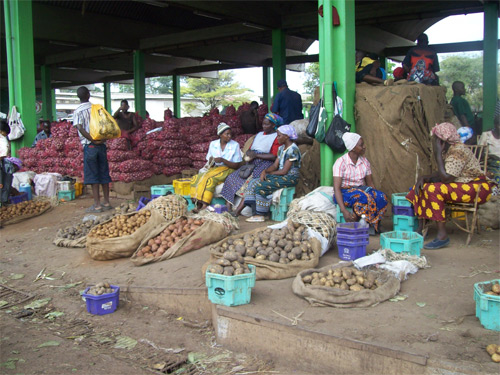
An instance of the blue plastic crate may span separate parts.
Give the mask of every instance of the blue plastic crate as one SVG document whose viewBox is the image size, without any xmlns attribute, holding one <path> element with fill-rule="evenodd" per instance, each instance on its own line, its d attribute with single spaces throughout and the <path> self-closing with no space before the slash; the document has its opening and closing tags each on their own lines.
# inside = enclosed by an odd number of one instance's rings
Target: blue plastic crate
<svg viewBox="0 0 500 375">
<path fill-rule="evenodd" d="M 413 232 L 417 230 L 418 228 L 418 218 L 414 216 L 397 215 L 393 215 L 393 230 L 396 231 L 409 232 Z"/>
<path fill-rule="evenodd" d="M 284 207 L 280 205 L 279 206 L 271 205 L 270 209 L 271 213 L 271 219 L 274 221 L 278 221 L 280 222 L 285 220 L 288 209 L 288 207 Z"/>
<path fill-rule="evenodd" d="M 191 201 L 191 196 L 189 195 L 185 195 L 183 196 L 187 201 L 188 205 L 187 210 L 190 211 L 195 208 L 195 204 Z"/>
<path fill-rule="evenodd" d="M 172 192 L 170 193 L 175 194 L 173 185 L 154 185 L 156 186 L 151 186 L 151 195 L 154 196 L 152 195 L 162 196 L 167 194 L 167 192 Z"/>
<path fill-rule="evenodd" d="M 75 190 L 73 189 L 74 190 L 59 191 L 58 194 L 58 199 L 61 200 L 70 201 L 75 199 Z"/>
<path fill-rule="evenodd" d="M 359 222 L 350 222 L 348 223 L 342 223 L 338 224 L 337 229 L 337 235 L 360 237 L 366 236 L 367 239 L 369 235 L 369 228 L 367 227 L 360 227 L 360 226 Z"/>
<path fill-rule="evenodd" d="M 164 195 L 159 195 L 151 194 L 151 200 L 153 200 L 159 197 L 163 196 Z"/>
<path fill-rule="evenodd" d="M 336 219 L 337 223 L 344 223 L 346 222 L 342 212 L 341 211 L 337 203 L 336 206 Z M 346 208 L 349 212 L 353 212 L 352 208 Z"/>
<path fill-rule="evenodd" d="M 487 281 L 474 284 L 474 299 L 476 303 L 476 316 L 480 321 L 484 328 L 496 331 L 500 331 L 500 296 L 489 295 L 484 292 L 491 290 L 491 286 L 494 284 L 500 284 L 500 279 L 495 280 Z"/>
<path fill-rule="evenodd" d="M 420 252 L 423 247 L 423 236 L 417 233 L 408 231 L 404 232 L 398 231 L 393 231 L 380 234 L 380 244 L 382 249 L 390 249 L 395 252 L 398 253 L 404 252 L 413 255 L 420 256 Z"/>
<path fill-rule="evenodd" d="M 147 204 L 152 200 L 145 197 L 141 197 L 139 200 L 138 205 L 136 209 L 136 211 L 138 211 L 147 205 Z"/>
<path fill-rule="evenodd" d="M 228 209 L 226 205 L 220 205 L 220 204 L 215 206 L 213 205 L 209 206 L 213 209 L 213 212 L 218 213 L 220 214 L 228 211 Z"/>
<path fill-rule="evenodd" d="M 406 195 L 409 193 L 393 193 L 391 197 L 391 201 L 393 206 L 399 206 L 410 207 L 412 206 L 411 202 L 406 199 Z"/>
<path fill-rule="evenodd" d="M 398 206 L 394 206 L 393 205 L 392 210 L 393 215 L 412 216 L 414 216 L 414 211 L 412 207 Z"/>
<path fill-rule="evenodd" d="M 208 289 L 208 297 L 211 302 L 215 304 L 219 304 L 227 306 L 234 306 L 248 304 L 251 299 L 251 289 L 255 286 L 256 276 L 255 266 L 249 265 L 251 273 L 231 276 L 228 276 L 206 272 L 206 285 Z"/>
<path fill-rule="evenodd" d="M 113 313 L 118 308 L 119 302 L 119 294 L 120 290 L 119 286 L 110 285 L 110 287 L 115 292 L 96 296 L 88 294 L 87 293 L 91 287 L 86 288 L 82 295 L 86 302 L 87 311 L 92 314 L 97 315 L 103 315 Z"/>
<path fill-rule="evenodd" d="M 22 194 L 15 196 L 10 196 L 9 198 L 9 202 L 12 204 L 17 204 L 26 201 L 30 200 L 29 199 L 28 193 L 22 193 Z"/>
<path fill-rule="evenodd" d="M 366 256 L 366 248 L 369 243 L 369 239 L 363 240 L 350 241 L 337 238 L 338 255 L 340 259 L 345 260 L 354 260 Z"/>
</svg>

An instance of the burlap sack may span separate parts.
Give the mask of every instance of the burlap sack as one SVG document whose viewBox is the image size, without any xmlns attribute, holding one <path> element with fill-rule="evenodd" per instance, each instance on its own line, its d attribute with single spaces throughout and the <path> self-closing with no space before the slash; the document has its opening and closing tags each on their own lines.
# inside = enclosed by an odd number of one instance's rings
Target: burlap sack
<svg viewBox="0 0 500 375">
<path fill-rule="evenodd" d="M 166 221 L 174 220 L 178 218 L 187 214 L 187 210 L 188 204 L 185 198 L 180 195 L 175 194 L 171 194 L 166 196 L 161 196 L 149 202 L 144 208 L 151 211 L 155 211 L 159 213 L 163 216 Z"/>
<path fill-rule="evenodd" d="M 87 236 L 84 236 L 77 239 L 72 240 L 64 238 L 58 237 L 54 238 L 53 244 L 60 247 L 81 248 L 87 247 L 86 246 Z"/>
<path fill-rule="evenodd" d="M 312 259 L 307 261 L 295 260 L 287 264 L 283 264 L 266 260 L 258 260 L 252 257 L 244 257 L 246 263 L 256 266 L 256 276 L 257 280 L 274 280 L 290 278 L 295 276 L 302 270 L 317 266 L 321 252 L 321 243 L 315 238 L 309 240 L 313 249 Z M 210 263 L 214 262 L 223 256 L 222 254 L 210 249 L 210 259 L 202 267 L 202 274 L 204 278 L 206 269 Z M 220 246 L 225 241 L 230 238 L 235 239 L 241 238 L 242 234 L 231 236 L 232 237 L 225 238 L 213 246 L 214 248 Z M 263 228 L 259 228 L 244 234 L 253 234 L 261 232 Z"/>
<path fill-rule="evenodd" d="M 131 256 L 137 249 L 143 238 L 153 229 L 166 222 L 164 217 L 156 211 L 151 211 L 151 216 L 147 222 L 130 235 L 121 237 L 105 239 L 99 239 L 87 236 L 86 246 L 91 258 L 97 260 L 109 260 Z M 102 226 L 113 219 L 111 219 L 96 227 Z M 124 215 L 129 216 L 137 214 L 137 212 L 132 213 Z"/>
<path fill-rule="evenodd" d="M 12 224 L 15 224 L 33 217 L 35 217 L 47 212 L 53 208 L 52 206 L 48 206 L 40 212 L 32 214 L 24 215 L 15 217 L 11 219 L 1 222 L 0 221 L 0 225 L 4 226 Z"/>
<path fill-rule="evenodd" d="M 304 144 L 299 145 L 299 149 L 301 153 L 301 160 L 300 177 L 296 186 L 295 187 L 295 198 L 302 197 L 320 186 L 321 167 L 320 150 L 320 143 L 314 140 L 312 145 Z"/>
<path fill-rule="evenodd" d="M 296 120 L 290 123 L 289 125 L 293 126 L 296 132 L 298 137 L 294 142 L 299 145 L 302 144 L 306 144 L 310 145 L 313 144 L 314 139 L 310 137 L 306 134 L 306 129 L 309 124 L 309 119 L 299 119 L 301 120 Z"/>
<path fill-rule="evenodd" d="M 353 262 L 343 262 L 316 269 L 310 269 L 300 272 L 293 281 L 292 290 L 297 296 L 305 298 L 312 306 L 326 306 L 343 308 L 366 307 L 376 306 L 377 304 L 395 296 L 400 291 L 400 281 L 391 273 L 387 271 L 377 271 L 378 275 L 377 279 L 384 283 L 375 290 L 349 291 L 330 287 L 305 285 L 302 280 L 302 277 L 317 272 L 324 272 L 333 269 L 352 266 Z"/>
<path fill-rule="evenodd" d="M 227 233 L 226 230 L 222 224 L 209 220 L 205 221 L 203 225 L 175 244 L 165 252 L 162 256 L 150 258 L 136 256 L 137 251 L 143 248 L 151 238 L 153 238 L 160 234 L 164 229 L 175 222 L 173 219 L 170 223 L 163 223 L 150 231 L 145 237 L 131 258 L 131 260 L 135 266 L 139 266 L 150 263 L 157 262 L 180 256 L 190 251 L 199 249 L 205 246 L 218 241 L 226 237 Z"/>
</svg>

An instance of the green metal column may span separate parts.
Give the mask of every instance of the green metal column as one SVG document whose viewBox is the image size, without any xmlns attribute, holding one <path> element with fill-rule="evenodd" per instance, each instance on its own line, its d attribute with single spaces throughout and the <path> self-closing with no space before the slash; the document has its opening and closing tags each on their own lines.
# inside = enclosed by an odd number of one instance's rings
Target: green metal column
<svg viewBox="0 0 500 375">
<path fill-rule="evenodd" d="M 52 92 L 51 99 L 51 106 L 53 114 L 53 121 L 57 121 L 58 120 L 57 115 L 56 98 L 55 88 Z"/>
<path fill-rule="evenodd" d="M 271 107 L 272 103 L 270 81 L 271 83 L 270 71 L 270 67 L 264 67 L 262 68 L 263 80 L 263 98 L 262 100 L 264 104 L 268 105 L 269 109 Z"/>
<path fill-rule="evenodd" d="M 32 16 L 32 2 L 20 0 L 4 0 L 4 8 L 7 64 L 9 91 L 9 108 L 15 105 L 20 114 L 26 129 L 24 137 L 19 141 L 15 141 L 11 143 L 12 153 L 24 145 L 31 145 L 36 135 L 37 126 L 36 119 L 36 102 L 34 64 Z"/>
<path fill-rule="evenodd" d="M 107 111 L 112 114 L 113 112 L 112 113 L 111 89 L 111 83 L 109 82 L 104 82 L 104 106 Z"/>
<path fill-rule="evenodd" d="M 54 91 L 51 87 L 51 71 L 49 66 L 43 65 L 41 67 L 42 95 L 42 118 L 50 121 L 54 121 L 56 116 L 54 111 L 53 113 L 53 109 L 52 102 L 53 104 L 52 96 L 54 95 Z"/>
<path fill-rule="evenodd" d="M 135 109 L 141 117 L 145 118 L 146 110 L 145 80 L 144 59 L 144 55 L 143 51 L 136 50 L 133 57 L 134 67 L 134 85 L 135 105 Z"/>
<path fill-rule="evenodd" d="M 180 76 L 176 75 L 172 75 L 173 87 L 173 108 L 174 116 L 177 118 L 181 118 L 181 93 L 180 80 Z"/>
<path fill-rule="evenodd" d="M 332 121 L 334 110 L 332 87 L 333 83 L 336 82 L 338 96 L 343 99 L 343 119 L 352 124 L 352 131 L 355 132 L 354 121 L 355 77 L 355 18 L 354 1 L 336 0 L 319 0 L 319 6 L 323 5 L 323 17 L 319 16 L 320 62 L 320 81 L 324 87 L 325 105 L 328 114 L 327 127 Z M 332 168 L 335 161 L 341 154 L 334 153 L 326 144 L 321 144 L 321 186 L 329 186 L 333 185 Z M 336 7 L 340 20 L 340 26 L 332 26 L 332 6 Z"/>
<path fill-rule="evenodd" d="M 283 30 L 279 29 L 272 29 L 272 53 L 273 75 L 273 97 L 278 93 L 277 86 L 277 81 L 281 79 L 286 80 L 286 51 L 285 34 Z"/>
<path fill-rule="evenodd" d="M 498 50 L 497 46 L 498 24 L 498 18 L 499 6 L 498 2 L 484 2 L 484 40 L 483 71 L 483 131 L 489 130 L 493 128 L 493 122 L 495 109 L 498 93 L 497 94 L 498 80 Z"/>
</svg>

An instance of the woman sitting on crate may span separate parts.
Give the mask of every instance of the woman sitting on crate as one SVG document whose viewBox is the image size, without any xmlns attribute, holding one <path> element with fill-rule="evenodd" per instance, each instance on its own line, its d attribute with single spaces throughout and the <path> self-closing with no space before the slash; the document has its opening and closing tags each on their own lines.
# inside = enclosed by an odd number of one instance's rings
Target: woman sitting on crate
<svg viewBox="0 0 500 375">
<path fill-rule="evenodd" d="M 291 141 L 297 139 L 297 134 L 293 126 L 289 125 L 283 125 L 277 129 L 277 138 L 280 145 L 276 159 L 272 165 L 260 173 L 260 178 L 254 179 L 249 183 L 244 195 L 244 205 L 252 208 L 254 215 L 246 220 L 248 222 L 265 222 L 265 217 L 269 212 L 273 192 L 283 188 L 292 187 L 297 185 L 300 173 L 301 155 L 299 147 Z"/>
<path fill-rule="evenodd" d="M 364 213 L 366 220 L 370 225 L 369 231 L 370 235 L 381 232 L 380 222 L 387 208 L 387 195 L 381 191 L 375 189 L 372 174 L 370 162 L 363 156 L 366 150 L 364 142 L 360 135 L 355 133 L 345 133 L 342 137 L 348 153 L 337 159 L 333 167 L 333 176 L 334 202 L 338 204 L 339 208 L 344 216 L 346 222 L 357 222 Z M 352 208 L 353 212 L 347 211 L 347 207 Z M 342 197 L 342 199 L 337 199 L 337 197 Z"/>
<path fill-rule="evenodd" d="M 424 245 L 424 249 L 438 249 L 446 246 L 450 243 L 445 226 L 445 203 L 473 203 L 479 190 L 478 204 L 483 204 L 490 199 L 492 189 L 490 183 L 482 173 L 479 162 L 470 149 L 460 142 L 460 137 L 455 126 L 450 123 L 441 123 L 432 129 L 433 150 L 438 170 L 430 175 L 420 177 L 415 185 L 406 197 L 414 206 L 415 214 L 419 219 L 418 233 L 422 234 L 424 224 L 424 220 L 436 221 L 438 230 L 437 237 L 432 241 Z"/>
<path fill-rule="evenodd" d="M 206 158 L 208 170 L 202 173 L 197 174 L 191 179 L 190 186 L 190 192 L 192 201 L 197 205 L 197 209 L 204 209 L 209 205 L 212 200 L 216 186 L 224 182 L 231 173 L 242 165 L 242 157 L 240 147 L 238 143 L 232 139 L 232 132 L 230 127 L 224 123 L 220 123 L 217 129 L 217 133 L 219 140 L 211 141 Z"/>
<path fill-rule="evenodd" d="M 278 151 L 279 145 L 277 137 L 276 128 L 282 124 L 282 118 L 274 113 L 269 113 L 265 115 L 262 125 L 263 131 L 256 134 L 250 148 L 246 153 L 244 158 L 248 163 L 246 168 L 253 168 L 253 170 L 245 175 L 242 166 L 234 172 L 225 180 L 221 194 L 222 196 L 229 204 L 234 205 L 235 196 L 243 196 L 249 182 L 253 179 L 259 178 L 262 172 L 272 165 L 276 159 Z M 234 216 L 238 216 L 244 207 L 243 198 L 239 205 L 233 213 Z"/>
</svg>

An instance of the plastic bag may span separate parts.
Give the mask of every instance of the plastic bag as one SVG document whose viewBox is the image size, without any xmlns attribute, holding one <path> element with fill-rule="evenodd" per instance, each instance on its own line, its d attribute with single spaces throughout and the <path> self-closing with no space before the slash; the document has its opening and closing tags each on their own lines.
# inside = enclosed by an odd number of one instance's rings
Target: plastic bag
<svg viewBox="0 0 500 375">
<path fill-rule="evenodd" d="M 336 115 L 333 119 L 331 124 L 326 133 L 325 138 L 325 143 L 335 152 L 339 153 L 343 153 L 346 149 L 344 143 L 342 139 L 343 134 L 350 131 L 351 125 L 344 120 L 339 116 L 341 115 Z"/>
<path fill-rule="evenodd" d="M 8 136 L 9 141 L 20 139 L 23 136 L 25 132 L 25 128 L 20 116 L 15 106 L 13 106 L 10 114 L 8 124 L 10 128 L 10 132 Z"/>
<path fill-rule="evenodd" d="M 106 140 L 115 138 L 119 138 L 121 135 L 121 131 L 116 121 L 105 109 L 102 105 L 96 104 L 92 104 L 91 109 L 91 114 L 90 119 L 89 130 L 90 136 L 95 140 Z"/>
<path fill-rule="evenodd" d="M 306 134 L 310 137 L 314 138 L 317 130 L 318 122 L 319 118 L 319 114 L 321 107 L 321 100 L 316 106 L 312 106 L 309 115 L 309 123 L 306 129 Z"/>
<path fill-rule="evenodd" d="M 321 143 L 324 142 L 325 138 L 326 128 L 327 115 L 327 111 L 323 104 L 324 104 L 323 99 L 321 99 L 319 104 L 320 108 L 319 115 L 318 123 L 316 131 L 315 136 L 314 136 L 317 141 Z"/>
</svg>

